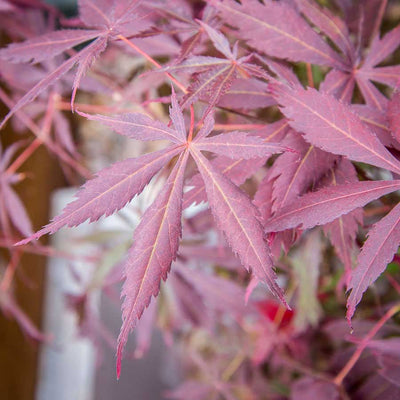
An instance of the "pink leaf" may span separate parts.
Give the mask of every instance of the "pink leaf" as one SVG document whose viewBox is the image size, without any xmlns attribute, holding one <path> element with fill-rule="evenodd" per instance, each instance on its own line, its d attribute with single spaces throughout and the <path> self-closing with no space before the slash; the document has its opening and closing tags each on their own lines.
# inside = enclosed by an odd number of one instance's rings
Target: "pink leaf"
<svg viewBox="0 0 400 400">
<path fill-rule="evenodd" d="M 223 54 L 226 58 L 230 59 L 234 59 L 229 42 L 225 36 L 220 32 L 217 31 L 210 26 L 205 23 L 201 21 L 197 22 L 204 28 L 214 45 L 217 50 Z"/>
<path fill-rule="evenodd" d="M 107 43 L 107 37 L 101 36 L 91 44 L 92 48 L 90 53 L 88 53 L 83 57 L 81 57 L 78 64 L 79 64 L 74 80 L 72 89 L 71 102 L 71 108 L 74 109 L 74 102 L 77 90 L 80 82 L 82 78 L 93 64 L 98 56 L 106 49 Z"/>
<path fill-rule="evenodd" d="M 170 110 L 170 116 L 171 120 L 174 125 L 175 129 L 175 135 L 181 142 L 185 142 L 187 138 L 186 130 L 185 125 L 183 114 L 181 108 L 180 108 L 172 85 L 171 105 L 169 112 Z"/>
<path fill-rule="evenodd" d="M 2 190 L 2 193 L 4 204 L 8 212 L 8 214 L 13 224 L 18 230 L 22 235 L 26 236 L 33 235 L 32 226 L 28 215 L 23 204 L 19 198 L 13 190 L 6 184 L 3 184 L 0 180 L 0 186 Z"/>
<path fill-rule="evenodd" d="M 184 172 L 187 160 L 188 153 L 185 152 L 175 166 L 161 192 L 151 206 L 147 209 L 134 233 L 134 243 L 128 254 L 125 264 L 125 272 L 126 278 L 121 295 L 125 297 L 122 307 L 123 322 L 118 340 L 117 357 L 117 376 L 120 376 L 122 352 L 128 337 L 129 332 L 133 329 L 144 310 L 150 303 L 151 296 L 156 296 L 159 291 L 161 279 L 165 280 L 169 271 L 172 261 L 176 258 L 181 232 L 182 197 L 183 193 Z"/>
<path fill-rule="evenodd" d="M 66 206 L 61 215 L 57 216 L 51 223 L 30 237 L 18 243 L 18 245 L 25 244 L 34 239 L 39 239 L 42 235 L 55 232 L 64 226 L 76 226 L 82 223 L 88 219 L 92 222 L 97 220 L 102 216 L 108 216 L 125 206 L 135 195 L 140 193 L 151 179 L 170 159 L 182 150 L 176 147 L 170 147 L 169 149 L 163 150 L 145 155 L 134 159 L 129 159 L 115 163 L 110 167 L 99 172 L 95 178 L 86 182 L 78 193 L 78 198 Z"/>
<path fill-rule="evenodd" d="M 342 19 L 334 14 L 327 8 L 322 8 L 314 0 L 295 0 L 296 4 L 304 15 L 323 32 L 330 38 L 347 57 L 350 61 L 355 51 L 350 39 L 349 33 L 346 25 Z"/>
<path fill-rule="evenodd" d="M 80 52 L 75 55 L 64 62 L 39 82 L 24 95 L 14 106 L 6 116 L 3 120 L 0 125 L 0 129 L 4 126 L 5 122 L 16 112 L 33 100 L 41 93 L 47 88 L 54 83 L 71 69 L 75 64 L 86 57 L 92 52 L 94 47 L 97 47 L 97 42 L 95 41 L 89 45 Z"/>
<path fill-rule="evenodd" d="M 248 78 L 250 79 L 238 79 L 233 82 L 231 86 L 218 102 L 218 106 L 239 109 L 253 109 L 267 107 L 277 104 L 276 102 L 267 91 L 267 85 L 266 83 L 256 79 Z"/>
<path fill-rule="evenodd" d="M 368 55 L 367 55 L 363 64 L 364 67 L 373 67 L 379 64 L 383 61 L 400 46 L 400 25 L 388 32 L 383 38 L 375 37 L 371 45 Z"/>
<path fill-rule="evenodd" d="M 230 133 L 222 134 L 193 141 L 193 145 L 200 150 L 207 151 L 223 155 L 233 159 L 245 159 L 265 157 L 275 153 L 280 153 L 288 149 L 288 148 L 279 144 L 266 142 L 262 139 L 255 136 L 251 136 L 247 133 L 241 132 L 228 132 Z"/>
<path fill-rule="evenodd" d="M 390 125 L 393 135 L 400 144 L 400 90 L 396 90 L 393 94 L 391 101 L 390 101 L 387 113 Z"/>
<path fill-rule="evenodd" d="M 268 221 L 265 227 L 267 232 L 276 232 L 300 226 L 303 230 L 318 225 L 322 225 L 332 221 L 337 218 L 382 196 L 400 189 L 400 181 L 394 181 L 366 181 L 355 183 L 350 183 L 324 188 L 316 192 L 309 193 L 301 197 L 295 202 L 279 210 L 274 217 Z"/>
<path fill-rule="evenodd" d="M 269 179 L 274 180 L 273 189 L 273 203 L 272 212 L 296 200 L 299 195 L 303 194 L 311 187 L 316 184 L 321 177 L 331 168 L 337 156 L 325 152 L 309 144 L 296 132 L 290 132 L 282 142 L 282 145 L 295 149 L 297 153 L 287 152 L 277 159 L 269 171 Z"/>
<path fill-rule="evenodd" d="M 292 89 L 282 84 L 275 83 L 270 85 L 273 94 L 282 106 L 281 111 L 291 120 L 290 125 L 295 129 L 303 133 L 306 140 L 318 147 L 326 151 L 346 156 L 353 160 L 367 163 L 396 172 L 400 174 L 400 164 L 379 141 L 375 135 L 365 126 L 357 115 L 350 111 L 347 106 L 328 94 L 319 92 L 311 88 L 304 90 L 300 88 Z"/>
<path fill-rule="evenodd" d="M 107 27 L 111 25 L 111 15 L 114 11 L 113 6 L 116 2 L 112 0 L 78 0 L 79 9 L 79 13 L 80 17 L 84 23 L 88 26 L 98 27 L 102 28 Z"/>
<path fill-rule="evenodd" d="M 303 377 L 295 382 L 292 389 L 291 400 L 308 400 L 312 399 L 325 400 L 340 400 L 341 396 L 337 387 L 334 383 L 309 377 Z"/>
<path fill-rule="evenodd" d="M 110 127 L 118 133 L 133 139 L 148 141 L 164 139 L 165 140 L 169 140 L 175 143 L 183 144 L 182 133 L 169 128 L 161 122 L 152 119 L 146 115 L 138 113 L 121 114 L 113 116 L 97 115 L 92 115 L 81 112 L 78 112 L 90 120 L 98 121 Z"/>
<path fill-rule="evenodd" d="M 356 306 L 360 301 L 363 294 L 367 289 L 382 273 L 386 268 L 388 263 L 391 261 L 399 246 L 400 240 L 400 203 L 388 215 L 383 218 L 369 231 L 367 239 L 357 260 L 357 267 L 353 270 L 350 284 L 348 288 L 351 292 L 347 302 L 347 319 L 350 320 L 354 314 Z"/>
<path fill-rule="evenodd" d="M 265 158 L 248 159 L 250 160 L 243 159 L 235 160 L 222 156 L 218 156 L 211 161 L 212 165 L 222 174 L 229 178 L 234 184 L 239 185 L 243 184 L 246 180 L 259 170 L 265 163 Z M 184 209 L 194 203 L 200 203 L 207 200 L 204 183 L 199 174 L 197 174 L 190 181 L 189 186 L 194 186 L 194 188 L 184 194 Z"/>
<path fill-rule="evenodd" d="M 41 62 L 60 54 L 64 51 L 73 47 L 81 43 L 92 39 L 99 35 L 99 31 L 87 30 L 60 30 L 62 31 L 57 31 L 33 38 L 21 43 L 10 44 L 7 48 L 0 50 L 0 58 L 9 61 L 16 63 L 29 62 L 34 63 Z"/>
<path fill-rule="evenodd" d="M 256 0 L 245 0 L 241 5 L 233 0 L 227 0 L 221 1 L 213 0 L 211 4 L 219 10 L 224 21 L 238 29 L 238 33 L 242 39 L 247 39 L 249 44 L 258 50 L 274 57 L 283 58 L 296 62 L 301 61 L 324 65 L 339 67 L 343 65 L 342 60 L 306 22 L 287 3 L 267 1 L 264 5 Z"/>
<path fill-rule="evenodd" d="M 340 259 L 343 263 L 347 274 L 346 279 L 349 277 L 352 269 L 352 262 L 351 257 L 355 244 L 356 235 L 358 230 L 358 225 L 362 223 L 362 218 L 363 216 L 362 209 L 356 209 L 351 212 L 329 223 L 324 226 L 324 232 L 329 235 L 330 240 L 336 251 Z M 354 183 L 358 182 L 357 174 L 355 169 L 351 162 L 345 159 L 342 159 L 335 169 L 333 168 L 324 182 L 321 182 L 322 186 L 327 180 L 331 185 L 336 186 L 341 184 L 353 182 Z"/>
<path fill-rule="evenodd" d="M 271 291 L 285 304 L 286 304 L 281 290 L 275 281 L 276 279 L 273 269 L 273 263 L 267 246 L 263 239 L 262 227 L 257 217 L 257 211 L 246 194 L 237 187 L 229 180 L 215 170 L 214 168 L 206 158 L 192 148 L 191 153 L 194 158 L 205 183 L 209 204 L 219 229 L 223 231 L 229 244 L 235 253 L 237 253 L 242 263 L 248 270 L 251 268 L 254 274 L 263 282 L 267 283 Z"/>
</svg>

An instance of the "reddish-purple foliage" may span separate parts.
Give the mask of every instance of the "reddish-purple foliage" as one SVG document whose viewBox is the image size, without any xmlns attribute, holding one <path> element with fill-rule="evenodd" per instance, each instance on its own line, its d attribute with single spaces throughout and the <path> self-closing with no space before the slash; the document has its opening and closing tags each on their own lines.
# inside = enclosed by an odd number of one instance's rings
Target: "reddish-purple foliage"
<svg viewBox="0 0 400 400">
<path fill-rule="evenodd" d="M 295 358 L 313 365 L 305 349 L 314 343 L 305 333 L 326 325 L 326 296 L 340 308 L 343 285 L 348 289 L 347 318 L 350 322 L 365 292 L 384 273 L 398 297 L 398 273 L 388 273 L 387 266 L 392 260 L 398 265 L 397 253 L 400 242 L 400 207 L 398 200 L 400 165 L 400 67 L 397 51 L 400 44 L 400 24 L 380 34 L 388 2 L 337 0 L 327 8 L 314 0 L 213 0 L 194 2 L 183 0 L 143 1 L 79 0 L 78 17 L 69 20 L 37 1 L 0 1 L 0 21 L 13 42 L 0 50 L 1 82 L 7 90 L 0 89 L 0 99 L 10 110 L 0 123 L 2 128 L 10 118 L 16 130 L 33 132 L 35 142 L 18 141 L 0 153 L 0 238 L 10 249 L 9 271 L 14 269 L 20 253 L 32 240 L 61 229 L 99 220 L 121 210 L 147 187 L 160 190 L 154 200 L 143 209 L 127 255 L 102 282 L 105 288 L 123 279 L 122 327 L 117 342 L 117 372 L 120 376 L 122 354 L 129 335 L 146 312 L 138 327 L 137 356 L 149 347 L 148 334 L 161 312 L 166 337 L 172 336 L 186 324 L 203 328 L 210 336 L 220 322 L 216 315 L 228 312 L 241 331 L 234 340 L 242 341 L 243 332 L 250 333 L 252 346 L 239 346 L 239 364 L 233 372 L 222 367 L 228 363 L 221 338 L 213 335 L 215 362 L 209 371 L 201 351 L 193 350 L 193 361 L 201 375 L 210 378 L 205 382 L 190 380 L 168 395 L 172 398 L 202 398 L 253 399 L 261 386 L 269 399 L 279 398 L 263 386 L 263 374 L 277 377 L 285 367 L 294 373 L 282 377 L 283 384 L 291 386 L 291 399 L 311 398 L 336 399 L 349 389 L 349 395 L 362 396 L 368 385 L 344 386 L 343 379 L 360 363 L 338 351 L 337 377 L 304 375 Z M 72 202 L 46 226 L 33 234 L 30 219 L 13 186 L 24 178 L 18 169 L 42 143 L 58 158 L 69 177 L 72 169 L 85 176 L 64 110 L 76 111 L 75 120 L 106 127 L 137 144 L 139 156 L 116 161 L 85 182 Z M 394 376 L 399 364 L 398 341 L 386 339 L 373 340 L 373 335 L 356 344 L 355 359 L 366 348 L 374 354 L 381 369 L 368 383 L 371 387 L 398 384 Z M 3 299 L 12 299 L 8 273 L 0 286 L 3 311 L 12 313 L 26 332 L 36 338 L 42 338 L 19 308 Z M 268 308 L 260 312 L 251 295 L 259 281 L 265 284 L 276 298 L 257 302 Z M 400 308 L 389 295 L 383 300 L 389 311 L 381 317 L 378 328 Z M 333 278 L 334 262 L 320 262 L 322 255 L 333 261 L 333 247 L 342 265 L 340 279 Z M 154 299 L 166 287 L 162 308 Z M 290 320 L 282 324 L 286 308 L 292 308 Z M 253 365 L 253 379 L 246 369 L 245 358 Z M 257 368 L 265 361 L 270 363 L 267 373 Z M 93 104 L 83 104 L 81 98 L 93 98 Z M 389 340 L 397 352 L 388 354 Z M 191 205 L 208 203 L 199 211 Z M 43 8 L 47 17 L 36 17 Z M 24 248 L 10 247 L 12 241 Z M 169 113 L 162 103 L 170 103 Z"/>
</svg>

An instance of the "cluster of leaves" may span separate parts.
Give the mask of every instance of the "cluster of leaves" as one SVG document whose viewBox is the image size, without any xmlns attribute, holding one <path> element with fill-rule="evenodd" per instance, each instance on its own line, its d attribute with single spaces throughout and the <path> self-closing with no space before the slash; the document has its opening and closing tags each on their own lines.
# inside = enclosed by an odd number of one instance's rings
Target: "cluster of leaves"
<svg viewBox="0 0 400 400">
<path fill-rule="evenodd" d="M 261 389 L 267 398 L 346 398 L 346 390 L 357 398 L 382 386 L 386 389 L 374 398 L 386 398 L 387 393 L 399 393 L 399 342 L 393 325 L 377 340 L 367 334 L 367 340 L 354 341 L 359 356 L 368 346 L 375 368 L 358 373 L 358 378 L 374 374 L 364 385 L 343 385 L 343 381 L 357 361 L 341 343 L 345 336 L 331 335 L 342 328 L 344 313 L 341 306 L 344 290 L 351 291 L 347 299 L 347 318 L 350 323 L 364 293 L 388 268 L 400 245 L 400 209 L 397 192 L 400 188 L 400 67 L 396 53 L 400 43 L 400 24 L 382 35 L 380 26 L 389 2 L 338 0 L 327 9 L 314 0 L 255 1 L 213 0 L 192 3 L 184 0 L 147 1 L 79 0 L 79 16 L 69 20 L 37 1 L 0 1 L 0 22 L 13 42 L 0 50 L 1 79 L 8 91 L 0 90 L 1 100 L 10 108 L 1 125 L 12 119 L 16 128 L 29 130 L 37 137 L 29 144 L 20 142 L 4 151 L 0 159 L 0 221 L 4 243 L 12 241 L 16 233 L 29 237 L 16 243 L 27 249 L 31 241 L 66 226 L 71 227 L 115 213 L 143 191 L 150 182 L 165 181 L 155 200 L 143 213 L 124 260 L 102 282 L 103 286 L 123 279 L 122 326 L 117 344 L 117 373 L 119 377 L 123 349 L 131 332 L 166 278 L 167 315 L 163 315 L 165 333 L 181 332 L 186 322 L 203 329 L 212 341 L 189 341 L 194 368 L 201 371 L 203 381 L 190 380 L 169 395 L 174 398 L 256 398 Z M 22 178 L 15 171 L 40 144 L 59 157 L 67 174 L 74 170 L 84 176 L 65 113 L 70 97 L 70 111 L 108 127 L 120 135 L 140 141 L 154 141 L 153 152 L 119 161 L 104 169 L 82 186 L 73 202 L 41 230 L 33 234 L 28 217 L 12 186 Z M 312 344 L 323 360 L 322 344 L 312 336 L 324 330 L 337 350 L 335 361 L 320 366 L 305 358 Z M 148 332 L 156 318 L 157 308 L 153 300 L 137 330 L 139 354 L 148 347 Z M 107 105 L 93 105 L 76 102 L 78 88 L 95 99 L 107 98 Z M 400 306 L 389 295 L 379 327 L 396 313 Z M 232 354 L 232 337 L 240 350 L 235 369 L 225 368 Z M 361 333 L 378 331 L 369 321 L 355 320 Z M 261 302 L 253 292 L 259 282 L 265 284 L 274 298 L 263 292 Z M 112 64 L 130 63 L 134 66 L 125 75 L 110 68 Z M 387 275 L 386 292 L 400 290 L 395 276 Z M 318 374 L 306 373 L 296 358 L 323 370 Z M 189 215 L 182 211 L 204 202 L 210 207 Z M 215 315 L 226 311 L 235 323 L 219 322 Z M 170 103 L 169 118 L 157 107 L 158 103 Z M 27 149 L 13 162 L 13 156 L 25 145 Z M 212 274 L 205 273 L 205 264 L 212 265 Z M 335 265 L 332 247 L 342 266 Z M 240 265 L 252 274 L 250 278 L 239 269 Z M 329 307 L 338 315 L 329 320 Z M 367 235 L 366 241 L 358 233 L 361 227 Z M 140 112 L 126 112 L 135 106 Z M 261 367 L 268 360 L 268 369 Z"/>
</svg>

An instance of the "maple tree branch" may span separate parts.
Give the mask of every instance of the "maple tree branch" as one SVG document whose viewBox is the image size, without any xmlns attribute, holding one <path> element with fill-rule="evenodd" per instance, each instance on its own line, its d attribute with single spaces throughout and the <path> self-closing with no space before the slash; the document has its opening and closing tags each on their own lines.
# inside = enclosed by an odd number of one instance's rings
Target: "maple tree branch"
<svg viewBox="0 0 400 400">
<path fill-rule="evenodd" d="M 36 137 L 34 141 L 30 143 L 30 144 L 13 162 L 7 169 L 5 172 L 7 174 L 11 174 L 15 173 L 18 169 L 43 143 L 40 139 Z"/>
<path fill-rule="evenodd" d="M 312 67 L 310 63 L 306 63 L 306 67 L 308 83 L 310 87 L 314 88 L 315 87 L 313 75 Z"/>
<path fill-rule="evenodd" d="M 224 130 L 228 131 L 233 130 L 231 131 L 238 130 L 255 130 L 265 128 L 266 124 L 215 124 L 214 126 L 214 130 Z"/>
<path fill-rule="evenodd" d="M 125 37 L 122 35 L 118 35 L 117 37 L 128 45 L 144 57 L 151 63 L 159 69 L 163 68 L 161 64 L 160 64 L 155 60 L 148 54 L 138 47 L 133 43 Z M 168 72 L 164 72 L 169 78 L 173 82 L 174 82 L 181 91 L 186 94 L 188 92 L 185 86 L 169 73 Z"/>
<path fill-rule="evenodd" d="M 14 277 L 16 269 L 20 260 L 22 253 L 21 251 L 14 248 L 12 254 L 11 259 L 8 264 L 4 275 L 0 284 L 0 291 L 2 291 L 7 292 L 10 287 Z"/>
<path fill-rule="evenodd" d="M 193 137 L 194 121 L 194 109 L 193 105 L 190 105 L 190 128 L 188 138 L 188 142 L 191 142 Z"/>
<path fill-rule="evenodd" d="M 50 142 L 43 139 L 43 133 L 39 126 L 29 117 L 22 111 L 20 110 L 15 113 L 16 117 L 39 139 L 42 144 L 45 143 L 49 150 L 50 150 L 62 160 L 76 171 L 82 176 L 86 178 L 91 177 L 91 173 L 85 167 L 81 165 L 64 151 L 55 144 Z M 0 88 L 0 98 L 11 110 L 13 106 L 13 102 L 5 92 Z"/>
<path fill-rule="evenodd" d="M 390 308 L 380 319 L 370 331 L 362 340 L 358 345 L 356 350 L 346 364 L 333 380 L 333 383 L 338 386 L 341 386 L 343 381 L 348 374 L 357 362 L 370 341 L 377 333 L 383 326 L 387 321 L 400 311 L 400 302 Z"/>
<path fill-rule="evenodd" d="M 115 107 L 103 105 L 95 105 L 80 103 L 76 103 L 75 101 L 75 107 L 84 112 L 88 112 L 109 113 L 115 113 L 128 112 L 131 110 L 127 107 Z M 62 101 L 61 100 L 57 102 L 57 107 L 59 110 L 63 110 L 70 111 L 71 107 L 70 106 L 70 102 Z"/>
</svg>

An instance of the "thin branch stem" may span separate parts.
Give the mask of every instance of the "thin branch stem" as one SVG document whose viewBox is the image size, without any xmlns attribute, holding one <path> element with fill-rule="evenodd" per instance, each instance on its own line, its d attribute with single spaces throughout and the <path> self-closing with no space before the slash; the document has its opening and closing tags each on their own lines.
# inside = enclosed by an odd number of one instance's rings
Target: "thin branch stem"
<svg viewBox="0 0 400 400">
<path fill-rule="evenodd" d="M 370 341 L 377 333 L 389 319 L 393 317 L 396 313 L 400 311 L 400 303 L 390 308 L 380 319 L 370 331 L 358 345 L 356 350 L 346 364 L 338 374 L 333 381 L 337 386 L 341 386 L 343 381 L 359 359 L 362 353 L 365 349 Z"/>
<path fill-rule="evenodd" d="M 193 137 L 194 123 L 194 109 L 193 105 L 190 105 L 190 127 L 189 131 L 188 140 L 189 144 L 191 142 Z"/>
<path fill-rule="evenodd" d="M 16 269 L 20 260 L 22 254 L 20 250 L 16 250 L 16 248 L 15 247 L 12 253 L 11 259 L 7 266 L 5 273 L 2 280 L 0 284 L 0 291 L 2 291 L 7 292 L 10 287 L 14 277 Z"/>
<path fill-rule="evenodd" d="M 309 86 L 313 88 L 315 87 L 314 80 L 313 76 L 312 67 L 310 63 L 306 63 L 307 77 Z"/>
<path fill-rule="evenodd" d="M 122 35 L 118 35 L 117 37 L 128 45 L 144 57 L 151 63 L 159 69 L 163 68 L 161 64 L 160 64 L 155 60 L 148 54 L 138 47 L 133 43 L 125 37 Z M 164 73 L 168 76 L 171 81 L 176 84 L 176 85 L 182 92 L 186 94 L 187 90 L 185 86 L 169 73 L 165 71 Z"/>
<path fill-rule="evenodd" d="M 215 124 L 214 126 L 214 130 L 224 130 L 228 131 L 239 130 L 255 130 L 265 128 L 266 124 Z"/>
<path fill-rule="evenodd" d="M 14 161 L 7 169 L 5 172 L 7 174 L 12 174 L 16 172 L 21 166 L 42 144 L 42 140 L 36 137 L 34 141 L 30 143 L 30 144 Z"/>
<path fill-rule="evenodd" d="M 47 145 L 45 146 L 64 162 L 71 167 L 76 171 L 82 176 L 86 178 L 91 177 L 91 173 L 83 166 L 81 165 L 61 148 L 54 143 L 48 140 L 46 142 L 43 137 L 43 133 L 39 126 L 29 117 L 22 111 L 20 110 L 15 113 L 15 115 L 42 143 Z M 15 105 L 11 98 L 0 88 L 0 98 L 10 109 Z"/>
</svg>

